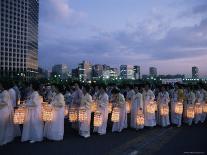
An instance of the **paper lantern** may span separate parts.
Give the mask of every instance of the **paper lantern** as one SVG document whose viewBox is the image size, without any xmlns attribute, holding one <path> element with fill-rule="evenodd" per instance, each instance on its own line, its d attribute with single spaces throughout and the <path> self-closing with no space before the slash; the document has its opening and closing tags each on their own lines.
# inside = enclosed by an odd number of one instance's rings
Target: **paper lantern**
<svg viewBox="0 0 207 155">
<path fill-rule="evenodd" d="M 160 115 L 163 116 L 167 116 L 169 113 L 169 109 L 168 105 L 161 105 L 160 110 Z"/>
<path fill-rule="evenodd" d="M 196 103 L 195 106 L 195 114 L 198 115 L 198 114 L 202 114 L 202 110 L 203 111 L 201 103 Z"/>
<path fill-rule="evenodd" d="M 187 109 L 187 118 L 192 119 L 193 119 L 195 115 L 194 108 L 193 106 L 188 106 Z"/>
<path fill-rule="evenodd" d="M 108 107 L 108 113 L 111 113 L 112 111 L 112 104 L 113 103 L 109 102 Z"/>
<path fill-rule="evenodd" d="M 178 114 L 182 115 L 183 111 L 183 104 L 181 102 L 177 102 L 179 103 L 176 103 L 175 108 L 175 113 Z"/>
<path fill-rule="evenodd" d="M 17 110 L 16 108 L 13 119 L 14 124 L 24 124 L 25 119 L 25 115 L 26 111 L 25 107 L 19 107 Z"/>
<path fill-rule="evenodd" d="M 76 122 L 78 119 L 78 111 L 76 107 L 70 107 L 69 110 L 69 121 L 72 122 Z"/>
<path fill-rule="evenodd" d="M 144 124 L 144 115 L 142 111 L 140 110 L 138 110 L 137 116 L 137 120 L 136 121 L 138 126 L 143 126 Z"/>
<path fill-rule="evenodd" d="M 94 100 L 94 102 L 92 102 L 91 107 L 91 112 L 95 112 L 97 109 L 97 104 Z"/>
<path fill-rule="evenodd" d="M 102 120 L 103 122 L 102 117 L 102 113 L 100 111 L 96 111 L 94 114 L 94 127 L 100 127 L 102 124 Z"/>
<path fill-rule="evenodd" d="M 119 122 L 120 116 L 120 109 L 118 107 L 114 107 L 112 113 L 111 121 L 114 122 Z"/>
<path fill-rule="evenodd" d="M 68 116 L 69 110 L 68 109 L 68 105 L 65 105 L 64 109 L 64 113 L 65 117 Z"/>
<path fill-rule="evenodd" d="M 81 122 L 83 122 L 87 120 L 87 111 L 85 107 L 80 107 L 79 109 L 78 120 Z"/>
<path fill-rule="evenodd" d="M 207 104 L 206 102 L 203 106 L 203 112 L 206 113 L 207 113 Z"/>
<path fill-rule="evenodd" d="M 152 101 L 148 104 L 147 105 L 147 112 L 153 114 L 155 113 L 156 108 L 156 104 Z"/>
<path fill-rule="evenodd" d="M 44 110 L 42 112 L 42 120 L 45 122 L 49 122 L 53 120 L 53 110 L 52 106 L 48 104 L 49 105 L 44 105 L 44 109 L 43 107 Z"/>
<path fill-rule="evenodd" d="M 130 113 L 131 109 L 131 102 L 130 101 L 126 101 L 126 109 L 127 113 Z"/>
</svg>

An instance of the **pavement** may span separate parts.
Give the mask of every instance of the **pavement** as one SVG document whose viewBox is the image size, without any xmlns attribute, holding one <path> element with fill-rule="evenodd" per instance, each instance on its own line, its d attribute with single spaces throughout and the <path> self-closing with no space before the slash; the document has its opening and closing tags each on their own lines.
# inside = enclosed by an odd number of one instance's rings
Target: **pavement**
<svg viewBox="0 0 207 155">
<path fill-rule="evenodd" d="M 106 135 L 98 136 L 100 135 L 92 133 L 90 138 L 85 139 L 79 136 L 77 132 L 71 128 L 71 124 L 66 121 L 65 126 L 65 131 L 64 140 L 59 142 L 50 141 L 45 139 L 43 142 L 39 142 L 32 144 L 28 142 L 21 143 L 19 138 L 17 138 L 12 142 L 6 145 L 0 147 L 0 155 L 38 155 L 42 154 L 57 155 L 94 155 L 128 155 L 151 154 L 161 155 L 198 154 L 207 154 L 207 121 L 203 124 L 199 124 L 191 126 L 183 125 L 181 128 L 173 127 L 162 128 L 158 126 L 153 128 L 146 128 L 143 130 L 139 130 L 137 131 L 129 128 L 124 130 L 120 133 L 111 133 L 111 124 L 109 124 L 108 130 Z"/>
</svg>

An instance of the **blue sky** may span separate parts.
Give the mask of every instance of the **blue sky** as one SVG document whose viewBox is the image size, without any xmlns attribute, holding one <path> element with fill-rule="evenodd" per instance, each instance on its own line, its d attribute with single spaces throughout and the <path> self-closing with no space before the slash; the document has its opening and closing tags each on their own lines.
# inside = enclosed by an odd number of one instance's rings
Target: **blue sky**
<svg viewBox="0 0 207 155">
<path fill-rule="evenodd" d="M 40 66 L 50 69 L 53 64 L 62 63 L 68 64 L 70 68 L 76 67 L 78 63 L 84 60 L 88 60 L 95 64 L 108 64 L 114 67 L 117 67 L 122 64 L 140 65 L 143 74 L 148 73 L 149 66 L 154 66 L 158 68 L 158 73 L 163 74 L 170 74 L 181 73 L 190 74 L 192 66 L 197 65 L 200 69 L 201 75 L 207 75 L 207 0 L 116 0 L 40 0 L 39 45 L 39 58 Z"/>
</svg>

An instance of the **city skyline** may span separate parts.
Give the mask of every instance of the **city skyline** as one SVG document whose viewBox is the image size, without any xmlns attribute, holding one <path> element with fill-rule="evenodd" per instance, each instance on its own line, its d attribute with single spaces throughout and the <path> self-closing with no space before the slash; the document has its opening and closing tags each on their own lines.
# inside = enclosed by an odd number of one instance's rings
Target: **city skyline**
<svg viewBox="0 0 207 155">
<path fill-rule="evenodd" d="M 137 1 L 133 0 L 118 2 L 118 0 L 100 2 L 100 1 L 87 1 L 82 2 L 73 0 L 59 0 L 61 1 L 52 0 L 40 1 L 39 54 L 40 66 L 48 68 L 55 64 L 62 63 L 68 64 L 71 68 L 75 68 L 80 61 L 85 60 L 89 60 L 94 64 L 109 64 L 110 66 L 117 67 L 122 64 L 140 65 L 143 73 L 147 73 L 150 66 L 154 66 L 159 69 L 159 74 L 171 74 L 182 73 L 190 75 L 192 66 L 199 66 L 201 76 L 207 75 L 206 63 L 207 55 L 206 39 L 207 27 L 207 3 L 203 0 L 198 1 L 190 0 L 187 4 L 185 0 L 155 1 Z"/>
</svg>

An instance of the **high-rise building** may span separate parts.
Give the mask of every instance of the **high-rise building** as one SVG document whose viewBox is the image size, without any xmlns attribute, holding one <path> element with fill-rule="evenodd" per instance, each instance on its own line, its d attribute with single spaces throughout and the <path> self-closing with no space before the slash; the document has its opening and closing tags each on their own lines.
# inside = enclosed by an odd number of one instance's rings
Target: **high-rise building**
<svg viewBox="0 0 207 155">
<path fill-rule="evenodd" d="M 157 77 L 157 68 L 153 67 L 150 67 L 149 69 L 149 73 L 150 77 Z"/>
<path fill-rule="evenodd" d="M 79 72 L 79 80 L 81 80 L 86 81 L 91 80 L 92 74 L 92 64 L 88 61 L 83 61 L 83 62 L 79 64 L 78 68 Z"/>
<path fill-rule="evenodd" d="M 134 79 L 134 70 L 133 66 L 129 65 L 121 65 L 120 68 L 120 77 L 123 79 Z"/>
<path fill-rule="evenodd" d="M 38 68 L 38 32 L 39 0 L 1 0 L 0 3 L 1 6 L 0 11 L 1 15 L 0 16 L 1 23 L 0 28 L 1 39 L 0 58 L 0 76 L 8 76 L 13 77 L 17 75 L 22 75 L 26 77 L 31 77 L 37 74 Z"/>
<path fill-rule="evenodd" d="M 192 68 L 192 78 L 199 78 L 199 68 L 195 66 L 193 67 Z"/>
<path fill-rule="evenodd" d="M 68 65 L 64 64 L 56 64 L 58 65 L 54 65 L 52 68 L 52 74 L 55 75 L 59 75 L 62 79 L 66 79 L 70 76 L 69 71 Z"/>
<path fill-rule="evenodd" d="M 95 64 L 97 65 L 92 66 L 92 70 L 93 78 L 99 78 L 103 76 L 103 73 L 104 69 L 103 68 L 104 66 L 100 64 Z"/>
<path fill-rule="evenodd" d="M 140 79 L 141 78 L 140 71 L 140 66 L 134 66 L 134 78 L 136 79 Z"/>
</svg>

